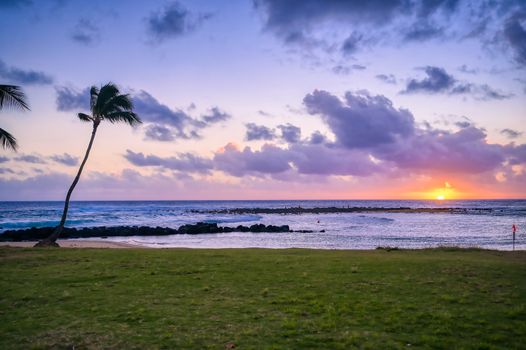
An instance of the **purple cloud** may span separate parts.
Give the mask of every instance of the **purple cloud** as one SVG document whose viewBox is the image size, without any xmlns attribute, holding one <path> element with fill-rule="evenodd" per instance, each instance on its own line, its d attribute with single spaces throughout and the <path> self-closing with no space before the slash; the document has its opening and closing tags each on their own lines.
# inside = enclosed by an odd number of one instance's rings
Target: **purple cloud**
<svg viewBox="0 0 526 350">
<path fill-rule="evenodd" d="M 388 147 L 380 147 L 374 150 L 373 154 L 380 159 L 392 162 L 399 168 L 416 170 L 422 172 L 473 173 L 479 173 L 495 169 L 502 165 L 506 159 L 507 155 L 506 149 L 502 146 L 497 144 L 487 144 L 486 135 L 483 130 L 475 127 L 469 126 L 453 132 L 434 130 L 420 130 L 408 139 L 400 140 L 395 144 Z"/>
<path fill-rule="evenodd" d="M 290 155 L 288 151 L 270 144 L 263 145 L 262 149 L 258 151 L 254 151 L 249 147 L 245 147 L 242 151 L 230 144 L 225 147 L 223 152 L 216 153 L 213 159 L 216 168 L 229 174 L 234 176 L 255 175 L 275 174 L 284 172 L 291 169 L 290 163 Z"/>
<path fill-rule="evenodd" d="M 388 84 L 393 84 L 394 86 L 397 82 L 397 81 L 396 77 L 392 74 L 379 74 L 375 76 L 378 79 Z"/>
<path fill-rule="evenodd" d="M 178 38 L 195 30 L 206 20 L 211 18 L 211 14 L 199 14 L 195 15 L 191 13 L 177 1 L 173 1 L 160 11 L 150 15 L 147 21 L 149 34 L 157 41 L 160 42 L 169 39 Z"/>
<path fill-rule="evenodd" d="M 407 93 L 416 93 L 420 92 L 429 93 L 436 93 L 448 91 L 453 88 L 456 81 L 456 79 L 445 71 L 443 68 L 428 66 L 424 68 L 427 77 L 420 80 L 415 79 L 411 79 L 408 83 L 405 90 L 402 92 Z"/>
<path fill-rule="evenodd" d="M 348 92 L 345 96 L 345 101 L 342 101 L 337 97 L 323 90 L 317 90 L 306 96 L 303 101 L 310 114 L 320 115 L 336 136 L 338 143 L 348 148 L 365 148 L 393 142 L 398 138 L 410 136 L 413 132 L 414 126 L 414 116 L 407 110 L 394 108 L 391 101 L 382 95 L 372 96 L 366 92 L 354 93 Z"/>
<path fill-rule="evenodd" d="M 407 94 L 424 93 L 431 94 L 444 93 L 442 94 L 456 95 L 471 94 L 475 99 L 484 101 L 493 100 L 501 100 L 511 98 L 515 94 L 505 93 L 492 88 L 486 84 L 476 84 L 468 82 L 463 82 L 459 81 L 450 74 L 444 69 L 438 67 L 428 66 L 424 68 L 427 77 L 420 79 L 410 79 L 405 89 L 400 93 Z"/>
<path fill-rule="evenodd" d="M 501 134 L 509 138 L 510 139 L 514 139 L 519 137 L 524 133 L 512 129 L 506 128 L 500 131 Z"/>
<path fill-rule="evenodd" d="M 522 66 L 526 66 L 526 28 L 525 24 L 526 18 L 526 10 L 522 11 L 518 11 L 508 18 L 504 26 L 504 36 L 507 41 L 514 52 L 516 61 Z"/>
<path fill-rule="evenodd" d="M 127 150 L 124 156 L 128 161 L 134 165 L 141 167 L 150 166 L 158 167 L 185 172 L 208 174 L 214 168 L 211 160 L 188 153 L 183 153 L 179 154 L 175 157 L 169 157 L 165 158 L 153 155 L 144 155 L 142 152 L 136 153 L 130 150 Z"/>
<path fill-rule="evenodd" d="M 71 155 L 67 153 L 65 153 L 61 155 L 54 155 L 50 157 L 50 159 L 56 162 L 69 166 L 75 166 L 78 164 L 79 158 Z"/>
<path fill-rule="evenodd" d="M 35 164 L 45 164 L 46 162 L 41 156 L 33 155 L 21 155 L 14 158 L 13 159 L 17 161 L 30 163 Z"/>
<path fill-rule="evenodd" d="M 145 138 L 149 140 L 153 140 L 166 142 L 169 141 L 173 141 L 175 138 L 170 129 L 162 125 L 150 124 L 145 127 Z"/>
<path fill-rule="evenodd" d="M 48 85 L 53 83 L 53 78 L 45 73 L 40 71 L 28 70 L 21 69 L 16 67 L 9 66 L 0 59 L 0 78 L 10 83 L 16 84 L 27 85 Z"/>
<path fill-rule="evenodd" d="M 300 141 L 301 135 L 301 129 L 298 127 L 291 124 L 287 124 L 285 125 L 279 125 L 278 127 L 281 131 L 281 138 L 285 141 L 289 143 L 296 143 Z"/>
<path fill-rule="evenodd" d="M 265 126 L 259 125 L 254 124 L 256 123 L 246 123 L 246 133 L 245 138 L 247 141 L 264 140 L 268 141 L 273 140 L 276 136 L 274 130 Z"/>
<path fill-rule="evenodd" d="M 71 38 L 76 42 L 85 45 L 89 46 L 94 44 L 100 40 L 100 31 L 89 19 L 83 18 L 78 21 L 71 36 Z"/>
<path fill-rule="evenodd" d="M 89 111 L 90 107 L 89 105 L 90 97 L 90 89 L 89 87 L 79 91 L 69 87 L 56 87 L 56 105 L 58 111 Z"/>
</svg>

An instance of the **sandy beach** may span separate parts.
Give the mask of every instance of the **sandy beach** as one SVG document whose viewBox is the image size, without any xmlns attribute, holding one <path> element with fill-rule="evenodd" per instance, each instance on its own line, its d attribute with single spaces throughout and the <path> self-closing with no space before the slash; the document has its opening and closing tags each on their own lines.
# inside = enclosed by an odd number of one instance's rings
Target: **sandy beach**
<svg viewBox="0 0 526 350">
<path fill-rule="evenodd" d="M 143 246 L 117 242 L 112 242 L 100 240 L 78 240 L 73 239 L 69 240 L 57 240 L 58 244 L 63 248 L 147 248 Z M 21 242 L 0 242 L 0 246 L 19 247 L 27 248 L 32 247 L 38 242 L 35 241 L 25 241 Z"/>
</svg>

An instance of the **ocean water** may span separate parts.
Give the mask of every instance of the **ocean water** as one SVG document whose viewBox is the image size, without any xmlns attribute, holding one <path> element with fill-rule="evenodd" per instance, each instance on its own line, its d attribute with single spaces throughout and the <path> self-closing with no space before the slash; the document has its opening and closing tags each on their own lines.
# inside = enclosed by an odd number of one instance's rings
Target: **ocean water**
<svg viewBox="0 0 526 350">
<path fill-rule="evenodd" d="M 269 248 L 371 249 L 381 246 L 408 248 L 422 248 L 444 246 L 475 247 L 503 250 L 512 250 L 512 238 L 511 227 L 514 223 L 518 228 L 515 245 L 515 249 L 526 249 L 526 200 L 418 201 L 349 201 L 79 201 L 71 203 L 67 226 L 76 227 L 132 225 L 176 227 L 201 221 L 217 223 L 221 226 L 251 225 L 257 223 L 280 225 L 289 225 L 292 230 L 325 230 L 325 232 L 301 233 L 244 233 L 238 232 L 217 234 L 106 238 L 107 240 L 137 244 L 153 247 L 232 248 L 256 247 Z M 0 233 L 6 230 L 38 227 L 55 226 L 60 219 L 63 202 L 0 202 Z M 299 207 L 355 207 L 466 208 L 468 212 L 461 214 L 439 213 L 390 213 L 384 212 L 362 213 L 308 214 L 218 214 L 195 211 L 235 208 L 280 208 Z"/>
</svg>

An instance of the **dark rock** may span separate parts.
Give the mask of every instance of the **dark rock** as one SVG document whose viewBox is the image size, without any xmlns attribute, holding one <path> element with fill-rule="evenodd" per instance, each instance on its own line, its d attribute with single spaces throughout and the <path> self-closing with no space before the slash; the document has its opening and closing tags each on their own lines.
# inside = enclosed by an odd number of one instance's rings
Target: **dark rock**
<svg viewBox="0 0 526 350">
<path fill-rule="evenodd" d="M 253 232 L 257 233 L 266 232 L 291 232 L 289 225 L 276 226 L 272 225 L 256 224 L 249 227 L 241 225 L 235 227 L 220 227 L 215 223 L 200 223 L 184 225 L 176 229 L 163 227 L 133 226 L 122 226 L 108 227 L 104 226 L 84 228 L 64 228 L 60 237 L 61 239 L 74 238 L 103 237 L 103 238 L 125 236 L 159 236 L 179 234 L 206 234 L 236 232 Z M 32 228 L 20 230 L 10 230 L 0 233 L 0 241 L 27 241 L 42 240 L 50 236 L 55 227 L 48 227 L 38 228 L 32 227 Z"/>
</svg>

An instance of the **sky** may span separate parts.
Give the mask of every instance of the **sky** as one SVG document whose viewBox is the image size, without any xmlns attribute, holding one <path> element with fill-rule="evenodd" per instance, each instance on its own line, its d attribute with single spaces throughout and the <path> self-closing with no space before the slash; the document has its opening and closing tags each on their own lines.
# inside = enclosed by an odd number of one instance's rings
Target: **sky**
<svg viewBox="0 0 526 350">
<path fill-rule="evenodd" d="M 143 123 L 138 127 L 103 122 L 97 132 L 95 143 L 73 200 L 312 199 L 463 199 L 526 198 L 526 4 L 525 0 L 310 0 L 148 1 L 0 0 L 0 83 L 22 86 L 32 110 L 24 112 L 5 109 L 0 111 L 0 126 L 18 138 L 19 151 L 0 150 L 0 200 L 62 200 L 83 158 L 92 127 L 76 118 L 78 112 L 89 113 L 89 88 L 112 82 L 130 96 Z"/>
</svg>

